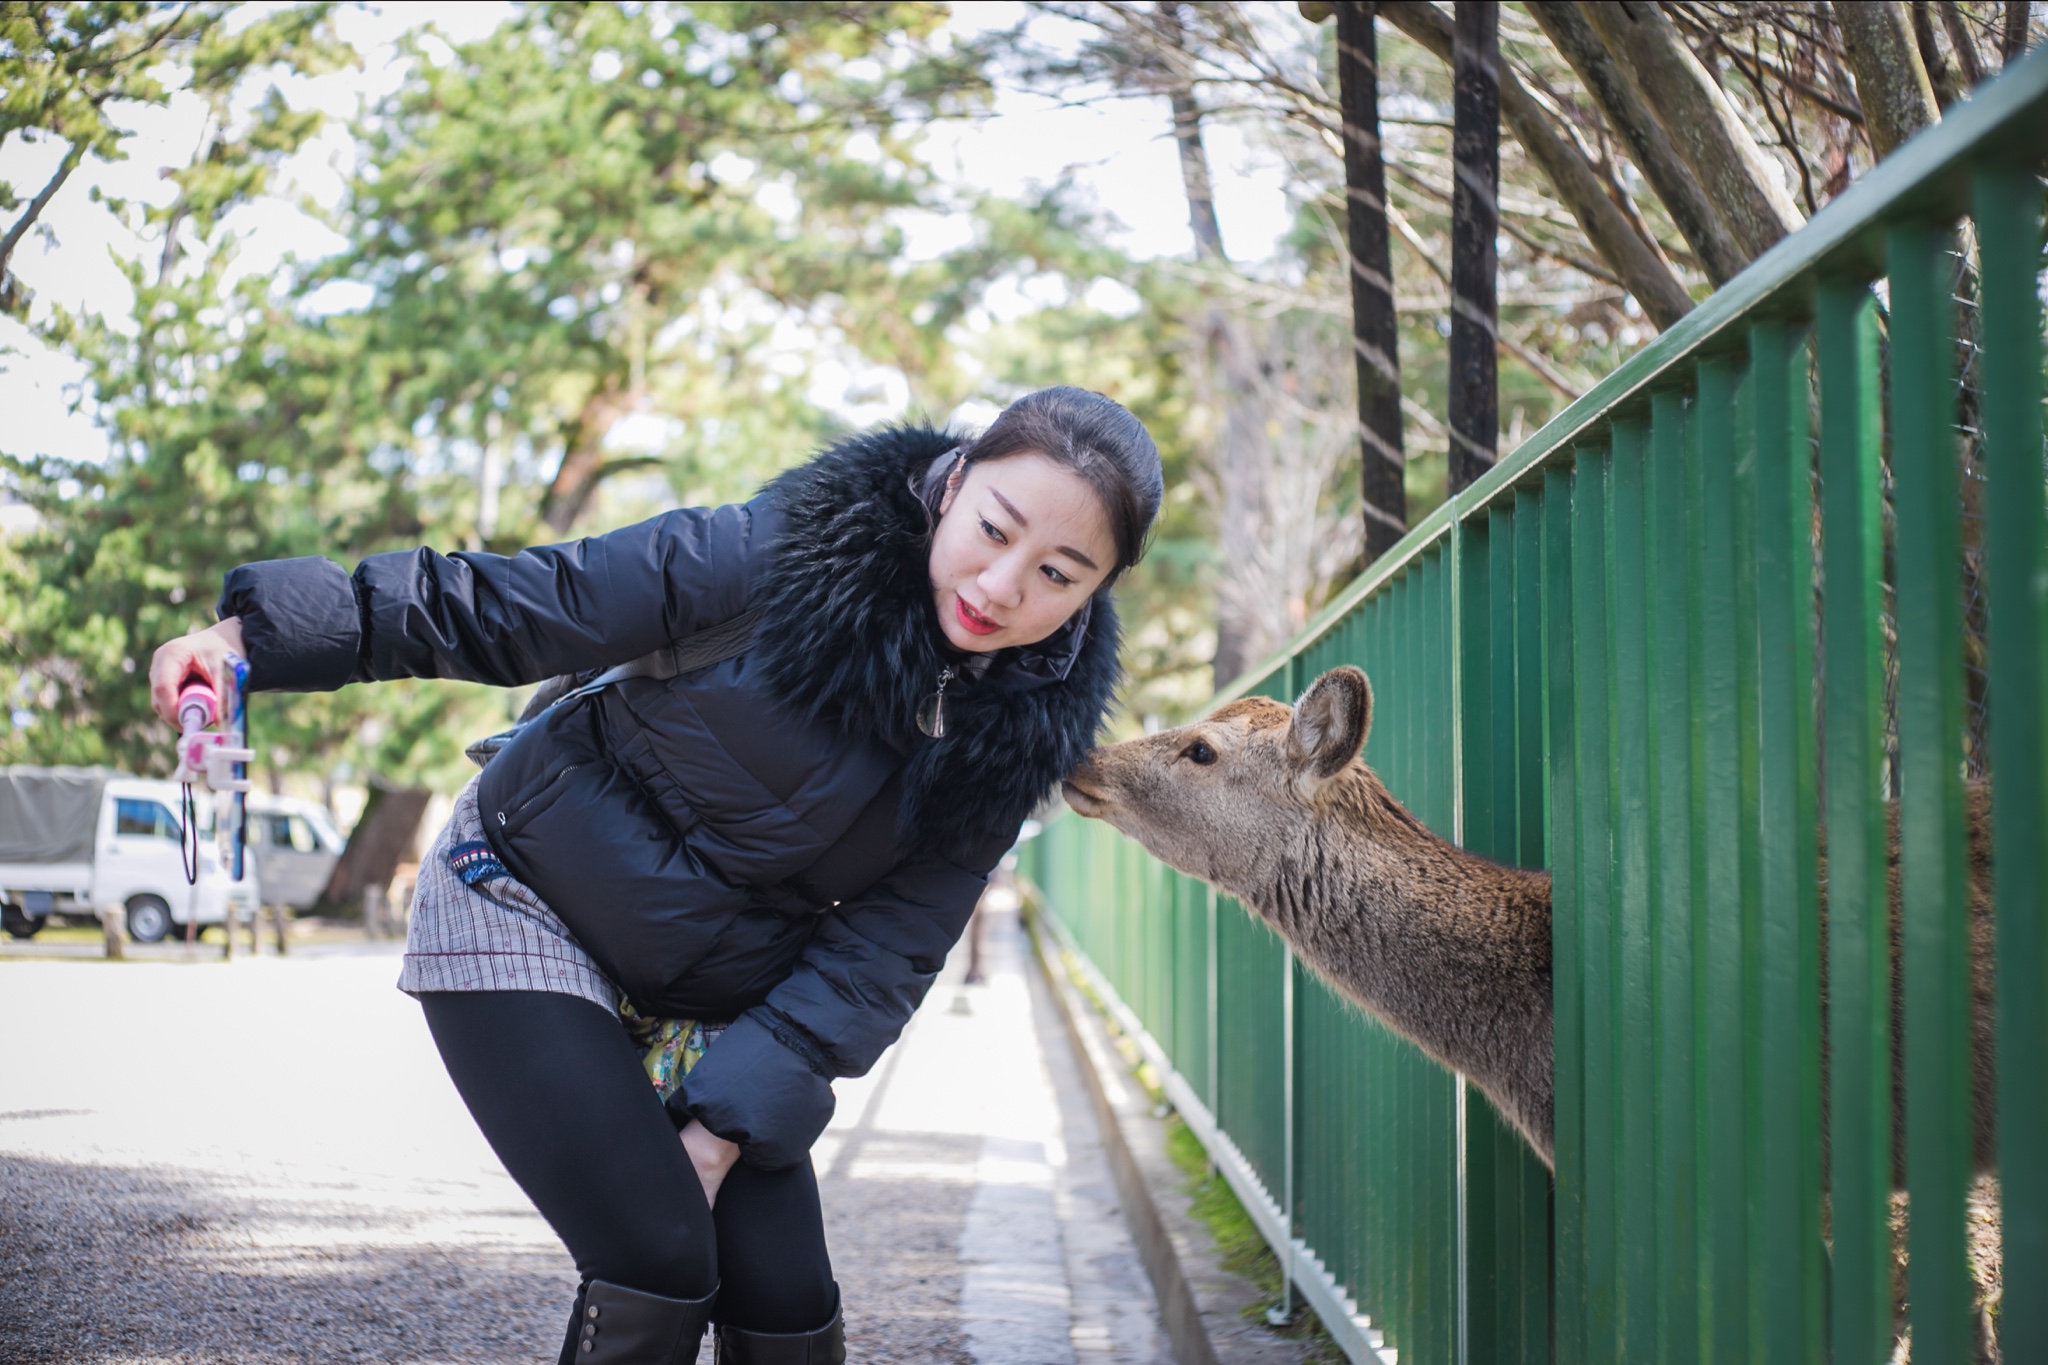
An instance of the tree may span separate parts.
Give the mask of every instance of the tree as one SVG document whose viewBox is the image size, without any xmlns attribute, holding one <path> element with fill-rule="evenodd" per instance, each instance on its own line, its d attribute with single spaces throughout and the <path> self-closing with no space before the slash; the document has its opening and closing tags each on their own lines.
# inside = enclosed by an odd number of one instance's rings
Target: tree
<svg viewBox="0 0 2048 1365">
<path fill-rule="evenodd" d="M 20 187 L 0 178 L 0 215 L 13 215 L 0 232 L 0 312 L 24 318 L 28 299 L 9 267 L 12 254 L 88 155 L 107 161 L 121 159 L 127 131 L 113 121 L 110 109 L 137 104 L 162 107 L 172 94 L 163 69 L 179 68 L 189 89 L 216 101 L 258 67 L 284 60 L 314 70 L 333 56 L 323 25 L 330 6 L 322 4 L 284 11 L 229 32 L 221 22 L 234 7 L 224 0 L 166 6 L 123 0 L 91 0 L 87 3 L 11 0 L 0 6 L 0 139 L 61 145 L 64 151 L 51 173 L 23 200 Z"/>
<path fill-rule="evenodd" d="M 1407 523 L 1397 311 L 1395 307 L 1385 169 L 1380 137 L 1378 56 L 1373 3 L 1350 0 L 1334 6 L 1345 186 L 1345 218 L 1358 407 L 1365 562 L 1369 564 L 1402 539 Z"/>
<path fill-rule="evenodd" d="M 1451 433 L 1449 488 L 1454 495 L 1473 483 L 1497 461 L 1498 399 L 1496 380 L 1498 187 L 1500 103 L 1498 5 L 1491 0 L 1458 0 L 1453 48 L 1454 94 L 1454 181 L 1452 215 L 1449 429 Z"/>
<path fill-rule="evenodd" d="M 904 146 L 905 119 L 978 98 L 978 56 L 927 51 L 934 6 L 530 6 L 484 41 L 456 49 L 423 37 L 399 92 L 355 126 L 363 170 L 333 219 L 353 243 L 341 256 L 234 283 L 229 210 L 270 189 L 275 167 L 317 124 L 259 85 L 272 59 L 311 68 L 311 49 L 253 45 L 264 24 L 202 27 L 180 56 L 224 70 L 216 50 L 247 52 L 241 75 L 206 88 L 256 116 L 219 119 L 168 208 L 115 205 L 154 245 L 129 271 L 136 303 L 128 319 L 52 317 L 44 335 L 83 360 L 115 453 L 103 466 L 7 451 L 6 482 L 43 514 L 44 530 L 8 545 L 0 566 L 6 685 L 38 719 L 0 738 L 6 757 L 111 762 L 155 772 L 166 758 L 138 676 L 155 642 L 207 620 L 224 569 L 244 560 L 311 553 L 348 561 L 379 550 L 479 542 L 478 446 L 490 441 L 504 490 L 491 544 L 506 550 L 596 511 L 595 490 L 622 468 L 660 472 L 672 487 L 641 494 L 653 504 L 740 496 L 835 429 L 771 341 L 779 327 L 815 327 L 848 356 L 895 360 L 939 399 L 956 390 L 945 333 L 989 276 L 1060 237 L 1057 210 L 992 211 L 971 245 L 941 261 L 905 262 L 890 210 L 933 201 L 934 187 Z M 258 746 L 278 763 L 341 763 L 415 784 L 459 779 L 461 740 L 498 724 L 506 701 L 478 688 L 425 682 L 261 702 L 254 717 Z M 605 438 L 635 412 L 667 431 L 655 449 L 619 452 Z M 280 11 L 277 30 L 320 36 L 319 11 Z"/>
</svg>

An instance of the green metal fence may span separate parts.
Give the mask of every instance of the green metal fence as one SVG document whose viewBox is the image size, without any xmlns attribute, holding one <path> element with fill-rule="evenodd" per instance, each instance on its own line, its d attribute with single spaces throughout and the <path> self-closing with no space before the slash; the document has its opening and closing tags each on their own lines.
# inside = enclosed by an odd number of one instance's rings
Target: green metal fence
<svg viewBox="0 0 2048 1365">
<path fill-rule="evenodd" d="M 1098 822 L 1056 819 L 1026 852 L 1056 932 L 1152 1055 L 1175 1102 L 1255 1214 L 1304 1295 L 1356 1361 L 1885 1361 L 1894 1352 L 1887 805 L 1899 809 L 1910 1322 L 1914 1362 L 1975 1359 L 1965 1200 L 1972 1176 L 1966 782 L 1992 774 L 2004 1295 L 1996 1320 L 2006 1362 L 2048 1362 L 2048 513 L 2043 460 L 2042 159 L 2048 155 L 2048 57 L 2034 57 L 1978 91 L 1409 534 L 1282 656 L 1237 688 L 1286 699 L 1340 661 L 1367 668 L 1378 699 L 1366 760 L 1430 827 L 1491 858 L 1552 870 L 1558 1168 L 1553 1181 L 1473 1091 L 1335 997 L 1234 902 L 1161 867 Z"/>
</svg>

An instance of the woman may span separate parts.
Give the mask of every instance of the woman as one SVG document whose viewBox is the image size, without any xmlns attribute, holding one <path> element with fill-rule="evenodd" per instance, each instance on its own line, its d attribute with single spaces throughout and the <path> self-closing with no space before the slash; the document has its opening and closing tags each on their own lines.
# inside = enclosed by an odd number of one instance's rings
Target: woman
<svg viewBox="0 0 2048 1365">
<path fill-rule="evenodd" d="M 228 650 L 248 659 L 252 690 L 312 691 L 401 676 L 460 677 L 506 686 L 613 667 L 736 622 L 752 643 L 671 677 L 637 676 L 569 695 L 516 734 L 465 790 L 421 873 L 400 987 L 417 995 L 450 1075 L 494 1149 L 570 1250 L 583 1277 L 560 1359 L 605 1363 L 693 1361 L 707 1323 L 716 1322 L 720 1362 L 807 1365 L 844 1360 L 841 1318 L 808 1151 L 833 1112 L 832 1078 L 866 1073 L 922 1000 L 1022 820 L 1092 743 L 1118 676 L 1110 584 L 1138 558 L 1162 493 L 1158 453 L 1141 423 L 1107 397 L 1064 386 L 1023 397 L 973 442 L 919 426 L 874 433 L 830 449 L 739 506 L 675 511 L 607 535 L 504 557 L 419 551 L 370 556 L 351 574 L 318 557 L 247 565 L 228 574 L 217 625 L 162 646 L 150 670 L 155 708 L 170 720 L 176 686 L 194 669 L 219 675 Z M 621 1006 L 645 1039 L 647 1019 L 690 1020 L 680 1067 L 658 1068 L 621 1026 Z"/>
</svg>

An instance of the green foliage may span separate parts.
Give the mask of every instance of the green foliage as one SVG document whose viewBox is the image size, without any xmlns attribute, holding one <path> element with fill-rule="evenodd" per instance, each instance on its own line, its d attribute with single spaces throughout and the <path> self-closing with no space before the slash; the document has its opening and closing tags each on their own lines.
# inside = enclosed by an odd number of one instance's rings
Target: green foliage
<svg viewBox="0 0 2048 1365">
<path fill-rule="evenodd" d="M 676 484 L 734 496 L 812 447 L 829 429 L 775 351 L 791 324 L 902 366 L 915 380 L 945 365 L 946 334 L 973 288 L 948 277 L 962 262 L 907 265 L 887 211 L 925 203 L 934 190 L 899 129 L 905 120 L 978 100 L 983 86 L 973 64 L 923 50 L 944 12 L 934 5 L 768 5 L 533 6 L 487 37 L 440 57 L 416 41 L 410 78 L 362 136 L 366 160 L 340 224 L 355 244 L 322 275 L 368 287 L 369 349 L 412 357 L 385 397 L 423 437 L 481 442 L 492 420 L 525 437 L 534 462 L 555 467 L 533 511 L 555 533 L 571 528 L 605 478 L 634 469 L 667 466 Z M 644 413 L 669 418 L 668 447 L 620 453 L 606 442 L 621 419 Z M 532 528 L 516 518 L 503 527 L 515 539 Z"/>
<path fill-rule="evenodd" d="M 212 142 L 176 180 L 172 205 L 109 204 L 162 252 L 126 266 L 136 301 L 127 318 L 50 316 L 41 335 L 82 361 L 114 454 L 102 465 L 5 450 L 0 478 L 42 516 L 43 530 L 0 547 L 0 687 L 35 723 L 0 733 L 0 760 L 97 761 L 157 772 L 167 756 L 141 682 L 155 644 L 207 621 L 224 570 L 252 559 L 319 553 L 341 561 L 421 544 L 507 551 L 605 520 L 617 501 L 658 506 L 737 498 L 838 432 L 811 400 L 792 330 L 848 362 L 897 366 L 921 409 L 939 415 L 978 389 L 957 363 L 958 328 L 989 281 L 1025 262 L 1086 277 L 1120 268 L 1055 197 L 1033 205 L 979 204 L 937 186 L 907 145 L 917 118 L 980 107 L 984 54 L 932 41 L 945 12 L 934 4 L 530 5 L 483 39 L 453 48 L 428 32 L 414 38 L 399 88 L 352 128 L 360 156 L 345 198 L 328 216 L 350 245 L 340 256 L 237 282 L 227 212 L 274 187 L 280 163 L 319 126 L 277 93 L 275 72 L 325 70 L 337 57 L 323 8 L 292 9 L 227 32 L 224 10 L 196 10 L 147 95 L 189 86 L 213 103 Z M 498 725 L 515 699 L 453 684 L 419 683 L 256 702 L 257 747 L 277 767 L 338 765 L 446 787 L 462 777 L 461 741 Z M 909 259 L 895 211 L 922 206 L 977 215 L 967 246 L 937 259 Z M 487 450 L 505 484 L 493 516 L 477 487 Z M 656 442 L 612 440 L 626 418 L 655 418 Z M 15 55 L 24 63 L 53 62 L 32 24 Z M 599 503 L 605 482 L 637 470 L 637 494 Z M 45 7 L 69 24 L 86 7 Z"/>
<path fill-rule="evenodd" d="M 332 67 L 338 54 L 325 25 L 331 5 L 316 4 L 279 11 L 240 25 L 223 22 L 236 7 L 223 1 L 160 6 L 131 0 L 49 3 L 0 2 L 0 142 L 11 136 L 63 144 L 65 152 L 50 179 L 31 189 L 0 178 L 0 214 L 11 215 L 0 233 L 0 313 L 25 318 L 29 299 L 7 268 L 12 252 L 37 221 L 45 205 L 89 154 L 105 162 L 122 159 L 128 130 L 112 119 L 113 110 L 165 106 L 179 85 L 218 103 L 253 71 L 279 63 L 310 74 Z M 207 218 L 250 191 L 266 156 L 289 150 L 312 129 L 313 120 L 272 103 L 246 147 L 223 146 L 178 178 L 186 210 Z"/>
</svg>

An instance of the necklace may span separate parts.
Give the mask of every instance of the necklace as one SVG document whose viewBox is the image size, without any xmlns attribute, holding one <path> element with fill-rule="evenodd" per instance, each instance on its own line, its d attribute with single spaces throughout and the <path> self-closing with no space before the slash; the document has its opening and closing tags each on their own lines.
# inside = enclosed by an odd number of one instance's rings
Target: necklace
<svg viewBox="0 0 2048 1365">
<path fill-rule="evenodd" d="M 940 671 L 936 690 L 921 702 L 916 718 L 919 730 L 929 738 L 942 738 L 945 734 L 945 719 L 943 707 L 946 688 L 957 676 L 956 669 L 951 665 L 945 665 Z"/>
</svg>

